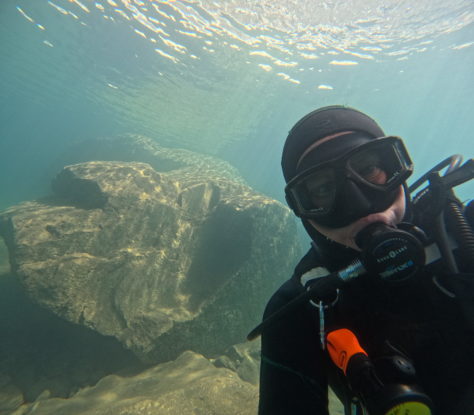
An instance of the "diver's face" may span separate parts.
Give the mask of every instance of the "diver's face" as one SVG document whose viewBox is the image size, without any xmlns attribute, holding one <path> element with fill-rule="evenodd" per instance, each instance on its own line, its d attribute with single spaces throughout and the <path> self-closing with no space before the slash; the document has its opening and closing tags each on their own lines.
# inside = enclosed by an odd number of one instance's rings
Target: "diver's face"
<svg viewBox="0 0 474 415">
<path fill-rule="evenodd" d="M 403 186 L 400 185 L 398 192 L 394 201 L 386 210 L 379 212 L 373 213 L 361 218 L 346 226 L 338 228 L 331 228 L 318 224 L 312 220 L 308 220 L 316 230 L 328 238 L 343 245 L 354 249 L 360 251 L 360 249 L 355 242 L 356 235 L 364 228 L 368 225 L 375 222 L 381 222 L 389 226 L 394 226 L 401 222 L 405 214 L 406 207 L 405 204 L 405 194 Z M 351 132 L 344 132 L 324 138 L 311 147 L 314 148 L 323 143 L 337 138 Z M 380 174 L 380 180 L 383 180 L 382 174 Z"/>
</svg>

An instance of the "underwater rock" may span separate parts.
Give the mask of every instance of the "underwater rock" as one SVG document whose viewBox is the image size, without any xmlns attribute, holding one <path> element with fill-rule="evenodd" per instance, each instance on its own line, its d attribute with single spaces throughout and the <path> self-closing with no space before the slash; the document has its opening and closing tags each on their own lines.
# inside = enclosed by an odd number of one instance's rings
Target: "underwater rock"
<svg viewBox="0 0 474 415">
<path fill-rule="evenodd" d="M 249 383 L 243 380 L 234 370 L 216 366 L 217 358 L 214 363 L 200 355 L 187 350 L 174 361 L 157 365 L 133 376 L 110 375 L 103 378 L 94 386 L 83 388 L 67 399 L 50 397 L 47 390 L 33 402 L 24 404 L 10 415 L 25 415 L 33 413 L 37 415 L 114 415 L 118 414 L 141 415 L 209 414 L 224 415 L 253 415 L 257 413 L 258 397 L 258 382 Z M 259 342 L 236 345 L 232 352 L 235 362 L 246 360 L 252 355 L 253 365 L 258 366 L 257 351 L 259 347 Z M 329 396 L 329 414 L 344 415 L 342 406 L 331 390 Z M 248 356 L 242 360 L 243 355 Z"/>
<path fill-rule="evenodd" d="M 213 360 L 214 365 L 217 367 L 224 367 L 232 370 L 238 374 L 241 379 L 254 385 L 258 385 L 259 381 L 260 357 L 260 341 L 252 341 L 234 345 L 227 349 L 223 355 Z"/>
<path fill-rule="evenodd" d="M 260 341 L 252 341 L 234 345 L 227 349 L 225 353 L 217 358 L 211 360 L 216 367 L 225 367 L 237 373 L 241 379 L 258 387 L 259 383 L 260 357 Z M 344 409 L 342 404 L 333 391 L 329 388 L 328 392 L 329 412 L 330 415 L 344 415 Z"/>
<path fill-rule="evenodd" d="M 3 240 L 3 239 L 0 238 L 0 277 L 2 274 L 6 274 L 10 272 L 10 267 L 8 255 L 8 250 Z"/>
<path fill-rule="evenodd" d="M 24 398 L 22 393 L 12 382 L 11 378 L 4 374 L 0 373 L 0 415 L 4 415 L 11 414 L 13 410 L 20 406 L 24 402 Z"/>
<path fill-rule="evenodd" d="M 229 415 L 253 415 L 257 412 L 258 396 L 257 387 L 241 380 L 233 371 L 223 368 L 217 368 L 208 360 L 201 355 L 188 351 L 182 354 L 174 361 L 155 366 L 133 377 L 108 376 L 100 380 L 95 386 L 82 389 L 69 399 L 49 398 L 45 397 L 30 404 L 26 404 L 17 409 L 12 415 L 24 415 L 32 413 L 39 415 L 115 415 L 119 414 L 140 415 L 210 414 Z"/>
<path fill-rule="evenodd" d="M 288 209 L 281 204 L 256 192 L 228 175 L 218 176 L 216 168 L 186 166 L 160 173 L 147 164 L 128 162 L 89 162 L 65 167 L 53 182 L 54 196 L 44 200 L 24 203 L 0 213 L 0 234 L 8 246 L 12 271 L 19 279 L 30 298 L 64 319 L 90 328 L 104 335 L 113 336 L 145 362 L 161 362 L 173 359 L 185 350 L 191 350 L 210 356 L 217 356 L 232 344 L 240 343 L 248 332 L 260 321 L 264 305 L 275 288 L 287 278 L 300 253 L 294 221 Z"/>
<path fill-rule="evenodd" d="M 15 405 L 19 406 L 24 401 L 17 398 L 21 394 L 26 402 L 37 400 L 39 395 L 45 396 L 45 391 L 52 396 L 67 398 L 83 387 L 96 384 L 101 378 L 112 373 L 129 374 L 143 370 L 145 366 L 132 351 L 125 349 L 115 338 L 102 335 L 81 325 L 72 324 L 49 311 L 32 303 L 25 293 L 17 278 L 10 274 L 0 276 L 0 415 L 10 415 Z M 11 409 L 2 412 L 2 407 Z"/>
<path fill-rule="evenodd" d="M 162 173 L 172 172 L 174 170 L 179 170 L 181 175 L 194 175 L 203 178 L 210 175 L 240 183 L 245 184 L 237 169 L 225 161 L 210 155 L 200 154 L 185 149 L 164 147 L 148 137 L 138 134 L 129 134 L 108 137 L 102 137 L 76 142 L 55 161 L 51 165 L 51 178 L 66 165 L 77 164 L 90 161 L 112 161 L 143 162 L 149 164 L 156 171 Z"/>
</svg>

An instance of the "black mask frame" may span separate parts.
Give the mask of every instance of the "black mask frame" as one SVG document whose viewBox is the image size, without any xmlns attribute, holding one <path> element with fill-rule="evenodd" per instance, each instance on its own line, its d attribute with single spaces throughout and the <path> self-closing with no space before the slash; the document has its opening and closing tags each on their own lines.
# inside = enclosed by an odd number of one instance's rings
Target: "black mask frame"
<svg viewBox="0 0 474 415">
<path fill-rule="evenodd" d="M 334 216 L 340 213 L 337 209 L 338 202 L 342 199 L 341 194 L 344 190 L 345 183 L 349 180 L 362 189 L 364 189 L 378 201 L 373 206 L 381 206 L 380 200 L 387 194 L 387 198 L 393 199 L 393 191 L 407 179 L 413 173 L 413 164 L 401 138 L 394 136 L 388 136 L 374 139 L 369 142 L 349 151 L 341 156 L 318 164 L 305 170 L 290 180 L 285 188 L 286 199 L 290 207 L 299 218 L 312 219 L 318 223 L 325 224 L 338 222 Z M 380 184 L 373 183 L 363 177 L 352 168 L 349 161 L 361 153 L 371 150 L 381 150 L 381 148 L 390 148 L 393 156 L 391 162 L 397 163 L 396 169 L 387 182 Z M 302 191 L 307 180 L 318 172 L 329 168 L 334 171 L 335 189 L 332 205 L 328 208 L 316 207 L 308 207 L 308 191 Z M 366 214 L 375 213 L 370 208 Z"/>
</svg>

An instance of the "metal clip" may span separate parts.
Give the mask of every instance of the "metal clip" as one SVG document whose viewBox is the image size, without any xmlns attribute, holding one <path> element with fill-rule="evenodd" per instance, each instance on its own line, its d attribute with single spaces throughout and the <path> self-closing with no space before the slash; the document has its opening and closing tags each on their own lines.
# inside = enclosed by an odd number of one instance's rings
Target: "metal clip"
<svg viewBox="0 0 474 415">
<path fill-rule="evenodd" d="M 319 324 L 320 342 L 322 347 L 322 351 L 326 349 L 326 341 L 325 318 L 325 311 L 336 304 L 339 298 L 339 288 L 336 291 L 336 297 L 329 305 L 324 305 L 323 301 L 321 300 L 317 303 L 312 300 L 309 301 L 311 305 L 317 308 L 319 313 Z"/>
<path fill-rule="evenodd" d="M 324 306 L 322 301 L 320 301 L 319 304 L 319 325 L 320 339 L 322 350 L 326 350 L 326 342 L 325 329 L 324 310 Z"/>
</svg>

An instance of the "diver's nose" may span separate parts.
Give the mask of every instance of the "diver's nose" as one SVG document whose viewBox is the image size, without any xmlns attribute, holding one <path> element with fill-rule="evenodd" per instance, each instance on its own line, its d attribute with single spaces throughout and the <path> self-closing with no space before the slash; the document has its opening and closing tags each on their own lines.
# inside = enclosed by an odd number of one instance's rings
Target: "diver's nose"
<svg viewBox="0 0 474 415">
<path fill-rule="evenodd" d="M 350 216 L 355 217 L 362 217 L 367 215 L 371 212 L 372 204 L 361 189 L 351 179 L 347 179 L 343 187 L 343 198 L 342 202 L 344 205 L 344 209 Z"/>
</svg>

